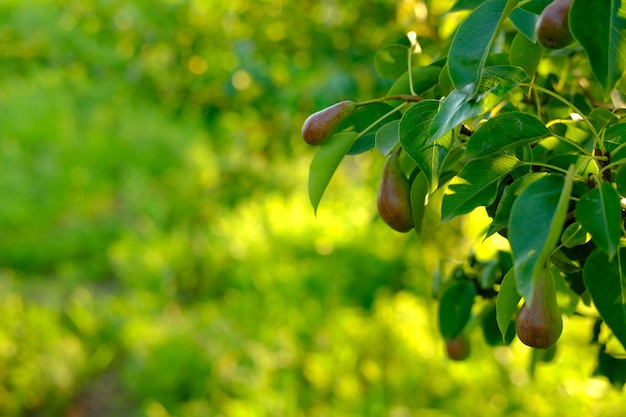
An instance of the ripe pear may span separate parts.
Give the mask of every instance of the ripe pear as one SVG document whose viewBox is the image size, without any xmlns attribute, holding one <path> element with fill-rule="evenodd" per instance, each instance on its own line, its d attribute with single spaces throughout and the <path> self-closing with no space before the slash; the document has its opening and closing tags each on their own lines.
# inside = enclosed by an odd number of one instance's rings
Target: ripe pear
<svg viewBox="0 0 626 417">
<path fill-rule="evenodd" d="M 460 334 L 454 338 L 446 341 L 446 351 L 447 355 L 451 360 L 460 361 L 464 360 L 468 358 L 470 353 L 470 342 L 468 337 L 464 334 Z"/>
<path fill-rule="evenodd" d="M 516 331 L 519 338 L 526 345 L 534 348 L 545 349 L 549 348 L 555 344 L 561 335 L 563 328 L 563 324 L 560 310 L 557 303 L 554 279 L 548 271 L 542 271 L 535 283 L 533 292 L 533 296 L 529 303 L 524 303 L 518 315 L 516 322 Z"/>
<path fill-rule="evenodd" d="M 301 132 L 303 138 L 309 145 L 319 145 L 337 128 L 339 124 L 352 114 L 356 108 L 356 102 L 349 100 L 338 103 L 310 115 L 303 124 Z"/>
<path fill-rule="evenodd" d="M 544 47 L 551 49 L 561 49 L 573 42 L 573 38 L 570 32 L 568 22 L 568 14 L 573 0 L 555 0 L 544 8 L 537 22 L 535 29 L 537 38 Z"/>
<path fill-rule="evenodd" d="M 411 184 L 404 174 L 400 157 L 401 152 L 401 148 L 399 148 L 388 156 L 385 162 L 378 191 L 377 200 L 377 206 L 379 214 L 383 221 L 393 229 L 399 232 L 407 232 L 411 230 L 414 224 L 411 210 L 410 195 Z"/>
</svg>

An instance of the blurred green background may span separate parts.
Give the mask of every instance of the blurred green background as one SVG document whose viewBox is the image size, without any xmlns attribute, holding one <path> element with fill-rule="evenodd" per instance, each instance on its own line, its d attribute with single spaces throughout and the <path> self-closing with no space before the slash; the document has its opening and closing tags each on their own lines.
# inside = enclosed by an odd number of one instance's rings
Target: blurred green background
<svg viewBox="0 0 626 417">
<path fill-rule="evenodd" d="M 390 1 L 182 0 L 3 0 L 0 4 L 0 394 L 0 416 L 151 416 L 390 416 L 550 416 L 555 415 L 624 416 L 624 396 L 601 378 L 591 378 L 596 354 L 588 347 L 589 323 L 569 319 L 554 363 L 538 365 L 534 383 L 527 372 L 530 350 L 516 342 L 509 348 L 488 349 L 479 331 L 472 333 L 472 357 L 465 363 L 447 361 L 437 329 L 436 304 L 430 299 L 433 273 L 440 259 L 463 263 L 464 251 L 479 240 L 479 228 L 471 220 L 434 230 L 435 217 L 428 222 L 424 239 L 393 232 L 376 218 L 375 195 L 383 157 L 372 152 L 345 160 L 315 217 L 306 197 L 307 169 L 314 152 L 298 136 L 306 115 L 342 99 L 366 99 L 382 95 L 392 81 L 378 78 L 372 61 L 377 48 L 403 40 L 406 28 L 417 23 L 425 30 L 438 28 L 423 60 L 436 56 L 452 24 L 464 15 L 437 22 L 434 12 L 448 9 L 450 2 Z M 420 24 L 425 8 L 430 6 L 431 16 Z"/>
</svg>

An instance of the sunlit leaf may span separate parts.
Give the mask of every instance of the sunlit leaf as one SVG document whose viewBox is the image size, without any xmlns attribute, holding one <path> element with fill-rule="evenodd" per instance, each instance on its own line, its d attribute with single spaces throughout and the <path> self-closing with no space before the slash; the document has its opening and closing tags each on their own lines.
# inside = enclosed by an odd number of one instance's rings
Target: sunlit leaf
<svg viewBox="0 0 626 417">
<path fill-rule="evenodd" d="M 316 212 L 320 201 L 333 175 L 346 154 L 358 138 L 358 133 L 355 132 L 337 133 L 322 144 L 317 151 L 312 160 L 309 171 L 309 179 L 308 184 L 309 198 L 315 212 Z"/>
<path fill-rule="evenodd" d="M 449 186 L 442 202 L 442 223 L 457 216 L 468 213 L 478 207 L 490 205 L 495 199 L 499 182 L 515 168 L 520 162 L 516 157 L 509 155 L 498 155 L 491 158 L 484 158 L 467 163 Z"/>
<path fill-rule="evenodd" d="M 583 228 L 580 222 L 574 222 L 567 227 L 563 232 L 561 236 L 561 243 L 565 248 L 570 248 L 584 244 L 588 241 L 587 231 Z"/>
<path fill-rule="evenodd" d="M 472 159 L 481 157 L 530 142 L 547 135 L 550 133 L 549 129 L 540 121 L 532 115 L 520 112 L 509 112 L 497 116 L 489 120 L 480 127 L 469 139 L 465 155 L 465 159 Z"/>
<path fill-rule="evenodd" d="M 481 83 L 485 63 L 493 42 L 494 37 L 499 26 L 518 1 L 514 0 L 487 0 L 475 9 L 459 27 L 453 40 L 448 55 L 448 69 L 455 88 L 459 89 L 469 85 L 473 86 L 469 96 L 472 97 L 476 89 Z"/>
<path fill-rule="evenodd" d="M 415 104 L 407 110 L 400 121 L 400 142 L 405 150 L 411 157 L 425 175 L 431 191 L 437 188 L 442 164 L 452 143 L 452 135 L 448 134 L 442 137 L 434 143 L 427 143 L 431 122 L 437 113 L 439 102 L 435 100 L 425 100 Z"/>
<path fill-rule="evenodd" d="M 442 337 L 446 340 L 452 339 L 460 334 L 471 317 L 471 312 L 476 294 L 476 289 L 470 282 L 464 281 L 459 281 L 454 283 L 446 289 L 439 303 L 439 324 Z"/>
<path fill-rule="evenodd" d="M 516 288 L 516 282 L 513 268 L 503 278 L 498 295 L 496 299 L 497 317 L 497 321 L 503 340 L 505 340 L 506 334 L 513 315 L 517 310 L 521 297 Z"/>
<path fill-rule="evenodd" d="M 621 0 L 606 0 L 580 1 L 573 2 L 569 15 L 569 24 L 573 36 L 583 47 L 589 58 L 593 74 L 602 85 L 607 95 L 624 73 L 626 66 L 626 14 L 620 8 Z"/>
<path fill-rule="evenodd" d="M 598 311 L 605 322 L 622 344 L 626 348 L 626 278 L 625 274 L 626 268 L 626 248 L 620 248 L 616 261 L 611 262 L 606 254 L 598 249 L 594 250 L 586 261 L 583 270 L 583 277 L 585 285 L 591 296 Z"/>
<path fill-rule="evenodd" d="M 474 96 L 474 85 L 469 85 L 452 91 L 443 101 L 440 109 L 431 124 L 429 142 L 436 140 L 469 118 L 479 115 L 487 111 L 500 102 L 503 97 L 520 82 L 526 78 L 526 73 L 520 67 L 506 66 L 487 67 L 484 72 L 484 77 L 478 91 L 478 95 Z"/>
<path fill-rule="evenodd" d="M 403 45 L 393 44 L 395 45 L 388 45 L 379 50 L 374 57 L 375 68 L 378 74 L 382 78 L 397 78 L 408 70 L 408 47 Z"/>
<path fill-rule="evenodd" d="M 559 240 L 567 212 L 573 180 L 574 172 L 573 167 L 569 170 L 566 178 L 560 175 L 553 174 L 542 178 L 528 185 L 520 194 L 513 204 L 509 220 L 508 235 L 513 254 L 517 289 L 523 297 L 528 300 L 532 299 L 534 284 L 534 279 L 542 269 L 545 269 L 547 260 Z"/>
<path fill-rule="evenodd" d="M 594 243 L 612 259 L 616 254 L 621 234 L 621 208 L 618 194 L 614 188 L 608 182 L 603 182 L 600 186 L 590 190 L 581 197 L 577 204 L 575 213 L 576 219 L 591 235 Z"/>
</svg>

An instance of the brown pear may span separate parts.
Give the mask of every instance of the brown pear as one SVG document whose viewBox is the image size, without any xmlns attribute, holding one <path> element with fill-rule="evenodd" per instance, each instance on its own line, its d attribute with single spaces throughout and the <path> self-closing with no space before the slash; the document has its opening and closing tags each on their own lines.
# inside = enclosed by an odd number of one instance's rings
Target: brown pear
<svg viewBox="0 0 626 417">
<path fill-rule="evenodd" d="M 393 229 L 399 232 L 409 232 L 413 227 L 413 222 L 410 199 L 410 191 L 411 185 L 404 173 L 400 157 L 401 152 L 401 148 L 399 148 L 388 156 L 384 165 L 377 197 L 377 206 L 379 214 L 383 221 Z"/>
<path fill-rule="evenodd" d="M 573 0 L 555 0 L 544 8 L 536 24 L 535 30 L 537 38 L 544 47 L 551 49 L 561 49 L 573 42 L 573 38 L 569 29 L 568 18 L 568 14 Z"/>
<path fill-rule="evenodd" d="M 319 145 L 337 128 L 339 124 L 352 114 L 356 108 L 356 102 L 349 100 L 338 103 L 310 115 L 303 124 L 301 132 L 303 138 L 309 145 Z"/>
<path fill-rule="evenodd" d="M 518 315 L 516 322 L 516 331 L 519 338 L 526 345 L 534 348 L 545 349 L 549 348 L 555 344 L 561 335 L 563 328 L 563 324 L 560 310 L 557 303 L 554 279 L 548 270 L 544 270 L 536 279 L 532 298 L 529 303 L 524 303 Z"/>
<path fill-rule="evenodd" d="M 464 334 L 460 334 L 454 338 L 446 341 L 446 352 L 448 357 L 452 360 L 456 361 L 460 361 L 464 360 L 468 358 L 470 354 L 470 342 L 468 337 Z"/>
</svg>

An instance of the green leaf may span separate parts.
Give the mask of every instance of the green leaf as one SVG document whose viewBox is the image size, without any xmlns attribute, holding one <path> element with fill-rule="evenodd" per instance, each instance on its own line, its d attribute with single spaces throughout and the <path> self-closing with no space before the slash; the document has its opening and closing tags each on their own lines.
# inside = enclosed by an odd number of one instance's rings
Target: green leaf
<svg viewBox="0 0 626 417">
<path fill-rule="evenodd" d="M 517 289 L 526 300 L 532 299 L 535 278 L 541 270 L 545 268 L 549 257 L 559 240 L 569 205 L 570 195 L 573 182 L 574 170 L 571 166 L 565 179 L 560 175 L 553 174 L 542 178 L 528 185 L 520 194 L 513 204 L 511 211 L 508 230 L 508 235 L 513 254 Z"/>
<path fill-rule="evenodd" d="M 566 228 L 561 236 L 561 243 L 564 247 L 569 248 L 585 244 L 588 240 L 587 231 L 583 227 L 580 222 L 574 222 Z"/>
<path fill-rule="evenodd" d="M 503 97 L 520 82 L 526 78 L 526 73 L 520 67 L 504 66 L 494 66 L 485 69 L 484 76 L 476 97 L 474 97 L 474 85 L 469 85 L 452 91 L 443 101 L 440 108 L 431 125 L 429 142 L 433 142 L 466 120 L 481 114 L 487 111 L 500 102 Z"/>
<path fill-rule="evenodd" d="M 519 178 L 506 188 L 496 211 L 494 219 L 488 231 L 487 236 L 489 236 L 507 227 L 509 223 L 510 212 L 514 202 L 519 195 L 528 185 L 547 175 L 546 173 L 538 172 L 536 173 L 529 173 Z"/>
<path fill-rule="evenodd" d="M 620 248 L 617 258 L 617 262 L 611 262 L 606 254 L 598 249 L 594 250 L 586 261 L 583 270 L 583 278 L 585 285 L 591 296 L 596 307 L 602 318 L 620 342 L 626 348 L 626 277 L 624 273 L 626 269 L 626 248 Z"/>
<path fill-rule="evenodd" d="M 620 123 L 608 127 L 605 132 L 604 139 L 606 148 L 610 153 L 612 163 L 621 160 L 626 160 L 626 147 L 620 146 L 626 142 L 626 123 Z"/>
<path fill-rule="evenodd" d="M 516 282 L 513 268 L 503 278 L 498 295 L 496 299 L 497 317 L 497 322 L 504 341 L 513 315 L 517 310 L 521 297 L 516 288 Z"/>
<path fill-rule="evenodd" d="M 385 124 L 392 120 L 401 118 L 401 112 L 391 112 L 394 108 L 387 103 L 371 103 L 370 105 L 357 107 L 353 113 L 337 127 L 337 132 L 343 132 L 348 131 L 357 132 L 361 132 L 369 127 L 373 122 L 378 120 L 384 116 L 389 115 L 384 120 L 380 120 L 373 128 L 369 129 L 374 132 Z"/>
<path fill-rule="evenodd" d="M 429 190 L 432 191 L 437 188 L 442 165 L 452 143 L 452 135 L 448 134 L 442 137 L 434 143 L 427 144 L 428 135 L 431 122 L 437 113 L 439 102 L 435 100 L 424 100 L 415 104 L 407 110 L 400 121 L 399 129 L 400 141 L 403 148 L 411 157 L 425 175 L 429 185 Z"/>
<path fill-rule="evenodd" d="M 309 179 L 308 184 L 309 198 L 315 212 L 316 212 L 320 201 L 333 175 L 346 154 L 358 138 L 358 133 L 354 132 L 346 132 L 336 134 L 322 144 L 317 151 L 312 160 L 309 171 Z"/>
<path fill-rule="evenodd" d="M 476 289 L 472 284 L 466 281 L 459 281 L 454 283 L 446 289 L 439 303 L 439 322 L 441 335 L 446 340 L 452 339 L 461 333 L 471 317 L 471 312 L 476 294 Z"/>
<path fill-rule="evenodd" d="M 612 259 L 616 254 L 621 234 L 621 209 L 619 196 L 613 187 L 608 182 L 603 182 L 600 186 L 590 190 L 581 197 L 576 206 L 575 216 L 577 221 L 591 234 L 593 242 Z"/>
<path fill-rule="evenodd" d="M 610 92 L 622 76 L 626 68 L 626 15 L 623 8 L 620 12 L 620 0 L 605 0 L 583 1 L 578 0 L 572 3 L 569 15 L 569 24 L 573 36 L 581 45 L 587 54 L 594 75 L 604 88 L 606 95 Z"/>
<path fill-rule="evenodd" d="M 626 193 L 626 164 L 620 166 L 614 178 L 615 182 L 620 194 L 625 197 Z"/>
<path fill-rule="evenodd" d="M 409 48 L 403 45 L 395 44 L 393 45 L 388 45 L 379 50 L 374 57 L 374 63 L 377 74 L 382 78 L 396 78 L 406 72 L 408 67 L 408 54 Z"/>
<path fill-rule="evenodd" d="M 375 139 L 375 145 L 378 150 L 385 156 L 389 154 L 397 144 L 399 140 L 399 120 L 394 120 L 384 125 L 376 132 Z"/>
<path fill-rule="evenodd" d="M 448 55 L 448 68 L 453 85 L 458 89 L 471 85 L 475 88 L 480 85 L 486 60 L 498 28 L 517 2 L 516 0 L 487 0 L 475 9 L 459 27 L 452 41 Z M 474 95 L 475 90 L 473 88 L 469 97 Z"/>
<path fill-rule="evenodd" d="M 410 198 L 414 230 L 418 236 L 421 236 L 423 220 L 424 218 L 428 195 L 428 182 L 423 171 L 421 171 L 414 179 L 411 185 Z"/>
<path fill-rule="evenodd" d="M 521 35 L 534 44 L 537 41 L 535 29 L 539 17 L 536 13 L 529 12 L 520 8 L 517 8 L 510 13 L 509 18 L 514 25 L 519 31 Z"/>
<path fill-rule="evenodd" d="M 442 201 L 442 223 L 457 216 L 468 213 L 478 207 L 490 205 L 495 199 L 499 182 L 517 166 L 520 162 L 516 157 L 504 154 L 488 158 L 480 159 L 467 163 L 448 187 Z"/>
<path fill-rule="evenodd" d="M 518 33 L 512 42 L 510 52 L 510 61 L 511 65 L 518 66 L 524 69 L 527 75 L 532 76 L 536 71 L 539 63 L 543 54 L 544 48 L 540 43 L 530 40 L 526 37 Z"/>
<path fill-rule="evenodd" d="M 465 10 L 472 10 L 482 4 L 485 0 L 458 0 L 450 10 L 450 12 L 460 11 Z"/>
<path fill-rule="evenodd" d="M 597 366 L 593 373 L 594 376 L 605 376 L 614 387 L 621 389 L 626 382 L 626 359 L 622 358 L 617 358 L 607 353 L 605 344 L 598 347 Z"/>
<path fill-rule="evenodd" d="M 369 133 L 360 137 L 353 145 L 350 149 L 347 154 L 350 155 L 355 155 L 363 153 L 368 151 L 375 147 L 375 133 Z"/>
<path fill-rule="evenodd" d="M 539 120 L 532 115 L 520 112 L 511 112 L 501 114 L 489 120 L 480 127 L 469 139 L 465 155 L 465 159 L 473 159 L 478 158 L 527 143 L 550 134 L 550 130 Z"/>
<path fill-rule="evenodd" d="M 417 94 L 421 94 L 434 86 L 438 83 L 439 75 L 441 71 L 441 68 L 437 66 L 427 66 L 423 67 L 419 67 L 413 68 L 411 72 L 413 85 L 414 89 Z M 392 85 L 389 90 L 387 95 L 411 94 L 408 73 L 406 70 Z"/>
</svg>

